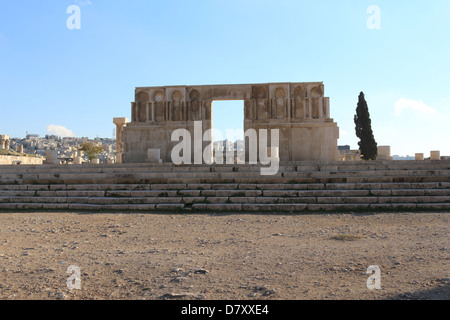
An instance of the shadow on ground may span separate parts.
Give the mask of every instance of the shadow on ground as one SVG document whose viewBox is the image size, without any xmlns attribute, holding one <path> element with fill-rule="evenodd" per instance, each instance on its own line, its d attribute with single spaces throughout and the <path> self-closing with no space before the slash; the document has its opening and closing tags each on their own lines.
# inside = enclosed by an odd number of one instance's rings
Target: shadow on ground
<svg viewBox="0 0 450 320">
<path fill-rule="evenodd" d="M 449 282 L 439 287 L 428 290 L 425 290 L 413 292 L 409 292 L 394 296 L 389 297 L 388 299 L 397 300 L 450 300 L 450 284 Z"/>
</svg>

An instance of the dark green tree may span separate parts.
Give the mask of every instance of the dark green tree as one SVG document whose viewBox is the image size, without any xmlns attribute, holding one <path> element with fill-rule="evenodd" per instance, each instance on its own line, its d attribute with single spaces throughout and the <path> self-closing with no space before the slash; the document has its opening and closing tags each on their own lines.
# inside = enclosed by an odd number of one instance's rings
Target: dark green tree
<svg viewBox="0 0 450 320">
<path fill-rule="evenodd" d="M 358 143 L 361 154 L 363 160 L 376 160 L 378 153 L 378 149 L 377 144 L 374 137 L 371 125 L 371 121 L 367 103 L 364 96 L 364 94 L 362 91 L 359 96 L 359 100 L 357 105 L 356 114 L 354 120 L 356 127 L 356 135 L 360 140 Z"/>
</svg>

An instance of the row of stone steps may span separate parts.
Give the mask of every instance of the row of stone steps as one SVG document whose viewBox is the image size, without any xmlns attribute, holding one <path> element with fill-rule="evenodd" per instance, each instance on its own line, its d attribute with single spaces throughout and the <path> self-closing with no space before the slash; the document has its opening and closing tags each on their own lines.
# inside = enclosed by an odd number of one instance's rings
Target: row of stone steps
<svg viewBox="0 0 450 320">
<path fill-rule="evenodd" d="M 444 173 L 440 172 L 439 174 L 423 172 L 424 173 L 398 173 L 394 175 L 385 174 L 357 176 L 352 176 L 348 174 L 337 175 L 332 173 L 323 173 L 319 176 L 310 176 L 293 175 L 286 173 L 281 173 L 275 176 L 262 176 L 255 174 L 247 176 L 242 173 L 236 173 L 228 175 L 214 174 L 198 175 L 194 176 L 179 174 L 172 176 L 168 174 L 155 175 L 153 174 L 119 175 L 109 174 L 106 176 L 102 173 L 85 175 L 81 174 L 65 175 L 39 175 L 31 178 L 21 177 L 19 176 L 13 179 L 3 178 L 0 181 L 0 185 L 28 184 L 33 185 L 70 184 L 178 184 L 182 183 L 191 184 L 220 184 L 224 183 L 247 184 L 280 184 L 284 183 L 297 184 L 319 184 L 342 183 L 380 183 L 403 182 L 417 183 L 424 182 L 450 182 L 450 171 Z"/>
<path fill-rule="evenodd" d="M 33 197 L 37 198 L 42 197 L 55 198 L 68 197 L 81 198 L 79 197 L 100 198 L 146 198 L 189 197 L 270 197 L 299 198 L 318 197 L 331 198 L 340 197 L 344 198 L 349 197 L 385 197 L 390 196 L 394 197 L 423 196 L 450 196 L 450 189 L 390 189 L 386 184 L 383 189 L 337 190 L 338 189 L 323 190 L 270 189 L 268 185 L 266 189 L 219 189 L 191 190 L 187 189 L 181 190 L 99 190 L 54 190 L 50 191 L 46 190 L 0 190 L 0 198 Z"/>
<path fill-rule="evenodd" d="M 135 191 L 142 190 L 259 190 L 340 190 L 366 190 L 387 189 L 391 190 L 402 189 L 450 189 L 450 182 L 408 182 L 394 183 L 306 183 L 302 184 L 288 183 L 273 184 L 246 183 L 196 184 L 173 183 L 173 184 L 72 184 L 24 184 L 0 185 L 0 190 L 10 191 L 15 190 L 50 191 L 93 190 L 107 191 L 114 190 L 131 190 Z"/>
<path fill-rule="evenodd" d="M 174 203 L 152 204 L 112 204 L 108 205 L 69 203 L 0 203 L 0 210 L 65 210 L 88 211 L 102 212 L 107 211 L 118 211 L 122 212 L 127 211 L 161 212 L 165 211 L 176 212 L 206 212 L 210 213 L 221 212 L 268 212 L 273 213 L 277 212 L 290 213 L 315 212 L 329 212 L 333 211 L 338 212 L 373 211 L 413 211 L 417 210 L 424 211 L 446 211 L 450 210 L 450 203 L 407 203 L 343 204 L 293 204 L 289 203 L 285 204 L 237 203 L 220 203 L 212 204 L 196 203 L 190 204 Z"/>
<path fill-rule="evenodd" d="M 287 198 L 283 197 L 269 197 L 259 196 L 255 197 L 249 196 L 232 196 L 228 197 L 224 196 L 194 197 L 175 197 L 171 196 L 165 197 L 125 197 L 121 198 L 107 197 L 46 197 L 17 196 L 13 197 L 0 197 L 0 203 L 67 203 L 107 205 L 112 204 L 146 204 L 199 203 L 263 203 L 282 204 L 280 203 L 301 204 L 366 204 L 389 203 L 440 203 L 448 201 L 448 196 L 424 196 L 420 197 L 412 196 L 404 196 L 400 197 L 392 196 L 374 197 L 376 196 L 366 197 L 292 197 Z"/>
<path fill-rule="evenodd" d="M 219 165 L 215 164 L 210 166 L 204 165 L 176 165 L 168 163 L 158 164 L 152 164 L 146 163 L 142 164 L 102 164 L 101 166 L 92 164 L 74 165 L 26 165 L 18 167 L 16 166 L 2 166 L 0 173 L 15 173 L 19 172 L 23 173 L 50 172 L 60 173 L 62 171 L 69 173 L 109 172 L 113 173 L 168 172 L 234 172 L 239 171 L 252 172 L 250 171 L 259 172 L 262 165 L 237 164 L 231 165 Z M 450 169 L 450 162 L 447 160 L 439 161 L 381 161 L 359 162 L 331 162 L 318 164 L 313 162 L 281 162 L 279 166 L 281 172 L 293 171 L 300 172 L 326 171 L 324 172 L 337 171 L 356 171 L 365 170 L 369 171 L 384 170 L 429 170 Z"/>
<path fill-rule="evenodd" d="M 260 176 L 260 166 L 228 165 L 200 166 L 181 166 L 154 164 L 88 166 L 0 166 L 0 210 L 53 210 L 172 211 L 219 211 L 280 212 L 386 210 L 450 210 L 450 161 L 425 161 L 393 162 L 375 161 L 368 164 L 364 162 L 311 165 L 307 163 L 282 163 L 278 174 L 274 176 Z"/>
<path fill-rule="evenodd" d="M 36 180 L 67 180 L 90 179 L 94 174 L 98 180 L 117 179 L 139 179 L 143 180 L 148 179 L 172 179 L 181 178 L 185 179 L 206 178 L 215 179 L 219 178 L 224 179 L 231 179 L 236 178 L 237 174 L 240 178 L 252 178 L 261 176 L 259 172 L 251 172 L 239 171 L 237 172 L 160 172 L 120 173 L 81 173 L 79 172 L 67 173 L 6 173 L 0 174 L 0 181 L 23 180 L 29 181 Z M 326 178 L 330 176 L 342 178 L 345 177 L 386 177 L 405 176 L 405 177 L 430 175 L 437 176 L 448 176 L 450 173 L 450 169 L 444 170 L 408 170 L 358 171 L 346 171 L 326 172 L 322 171 L 308 172 L 280 172 L 271 176 L 262 176 L 267 179 L 274 178 L 291 178 L 295 179 L 302 178 Z"/>
</svg>

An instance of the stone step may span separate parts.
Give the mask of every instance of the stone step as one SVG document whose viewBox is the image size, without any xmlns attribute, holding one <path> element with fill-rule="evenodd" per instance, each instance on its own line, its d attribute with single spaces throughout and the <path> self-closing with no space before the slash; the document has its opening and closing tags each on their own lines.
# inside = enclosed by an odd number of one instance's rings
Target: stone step
<svg viewBox="0 0 450 320">
<path fill-rule="evenodd" d="M 126 196 L 85 196 L 81 195 L 53 196 L 34 196 L 30 195 L 12 196 L 0 196 L 0 203 L 65 203 L 88 204 L 102 205 L 117 204 L 171 204 L 204 203 L 208 204 L 218 203 L 237 204 L 241 203 L 268 204 L 360 204 L 378 204 L 412 203 L 419 204 L 450 203 L 450 196 L 447 191 L 447 195 L 395 196 L 331 196 L 321 195 L 299 196 L 265 196 L 248 191 L 241 194 L 223 193 L 223 190 L 217 190 L 218 193 L 210 194 L 203 194 L 181 195 L 177 194 L 167 195 L 162 194 L 147 196 L 128 195 Z"/>
<path fill-rule="evenodd" d="M 313 178 L 285 178 L 277 176 L 270 177 L 266 176 L 262 177 L 243 177 L 239 175 L 232 178 L 221 177 L 195 178 L 171 178 L 167 177 L 161 178 L 142 179 L 128 178 L 107 178 L 100 179 L 93 176 L 83 179 L 79 177 L 74 177 L 71 179 L 60 179 L 56 178 L 48 179 L 34 179 L 30 180 L 4 179 L 0 180 L 0 185 L 29 184 L 42 185 L 57 184 L 55 185 L 66 184 L 174 184 L 213 184 L 236 183 L 253 184 L 257 183 L 262 184 L 288 183 L 295 184 L 313 184 L 322 183 L 326 184 L 339 183 L 409 183 L 432 182 L 450 182 L 450 176 L 388 176 L 366 177 L 335 177 Z"/>
<path fill-rule="evenodd" d="M 386 210 L 445 210 L 449 208 L 450 198 L 450 161 L 400 162 L 376 162 L 349 164 L 340 163 L 318 164 L 310 163 L 286 163 L 281 166 L 278 174 L 274 176 L 260 176 L 260 166 L 184 166 L 139 164 L 135 165 L 79 166 L 0 166 L 0 210 L 25 210 L 29 209 L 56 210 L 101 210 L 172 211 L 176 210 L 223 211 L 268 211 L 279 212 L 314 211 Z"/>
<path fill-rule="evenodd" d="M 38 195 L 43 196 L 103 196 L 108 195 L 125 197 L 134 196 L 156 196 L 162 192 L 168 192 L 169 196 L 176 195 L 200 195 L 223 194 L 228 196 L 238 193 L 252 193 L 260 195 L 262 191 L 264 196 L 289 196 L 293 195 L 308 196 L 363 196 L 372 195 L 381 196 L 392 195 L 396 196 L 419 195 L 447 195 L 450 190 L 450 183 L 425 183 L 421 184 L 401 183 L 394 183 L 378 184 L 369 183 L 365 184 L 334 184 L 329 185 L 325 184 L 219 184 L 200 184 L 194 185 L 176 184 L 172 185 L 168 184 L 126 185 L 53 185 L 46 186 L 42 185 L 4 185 L 0 189 L 0 196 L 13 196 L 17 195 L 34 196 Z"/>
<path fill-rule="evenodd" d="M 210 184 L 186 184 L 182 183 L 174 184 L 66 184 L 39 185 L 25 184 L 0 185 L 0 191 L 5 190 L 9 191 L 16 190 L 48 191 L 55 190 L 61 191 L 70 190 L 101 190 L 105 191 L 118 190 L 212 190 L 253 190 L 257 189 L 266 190 L 285 190 L 289 189 L 298 190 L 364 190 L 391 189 L 450 189 L 450 182 L 422 182 L 414 183 L 405 182 L 401 183 L 330 183 L 326 184 L 322 183 L 301 184 L 285 183 L 276 184 L 274 183 L 269 184 L 253 183 L 226 183 Z"/>
<path fill-rule="evenodd" d="M 243 164 L 220 165 L 216 164 L 210 166 L 204 165 L 186 165 L 176 166 L 170 163 L 157 164 L 143 163 L 141 164 L 111 164 L 93 165 L 89 164 L 81 165 L 24 165 L 18 166 L 6 165 L 0 167 L 0 173 L 33 172 L 31 173 L 39 172 L 60 173 L 61 171 L 68 172 L 82 172 L 91 173 L 100 171 L 113 173 L 142 172 L 206 172 L 211 171 L 230 172 L 238 170 L 249 171 L 259 171 L 263 166 L 259 164 L 255 165 Z M 280 171 L 327 171 L 331 172 L 336 171 L 355 171 L 364 170 L 371 171 L 376 170 L 429 169 L 433 170 L 438 169 L 450 169 L 450 160 L 432 161 L 427 160 L 425 161 L 381 161 L 359 162 L 332 162 L 326 163 L 304 162 L 279 162 Z"/>
<path fill-rule="evenodd" d="M 5 168 L 6 167 L 1 168 L 0 173 L 3 174 L 60 174 L 61 172 L 68 173 L 98 173 L 98 172 L 110 174 L 121 174 L 170 173 L 207 173 L 211 172 L 224 173 L 248 172 L 259 173 L 262 166 L 251 166 L 247 165 L 218 167 L 214 166 L 183 166 L 177 167 L 173 166 L 161 167 L 122 167 L 106 168 L 102 166 L 92 167 L 68 166 L 52 167 L 50 168 L 45 166 L 34 168 L 30 168 L 25 166 Z M 295 166 L 283 166 L 279 168 L 281 172 L 295 172 L 297 167 Z"/>
<path fill-rule="evenodd" d="M 235 189 L 231 190 L 225 189 L 202 189 L 192 190 L 188 189 L 174 190 L 166 190 L 163 189 L 159 190 L 0 190 L 0 196 L 4 196 L 53 197 L 131 197 L 135 198 L 142 197 L 196 197 L 200 196 L 241 197 L 257 196 L 270 197 L 342 197 L 360 197 L 377 196 L 381 197 L 388 196 L 396 196 L 400 197 L 407 196 L 450 196 L 450 189 L 370 189 L 348 190 L 329 190 L 325 189 L 321 190 L 306 190 L 284 189 L 280 190 L 262 189 Z"/>
<path fill-rule="evenodd" d="M 241 173 L 251 175 L 260 175 L 261 166 L 250 166 L 246 165 L 236 166 L 225 166 L 221 167 L 211 166 L 182 166 L 178 167 L 174 166 L 156 167 L 113 167 L 109 168 L 101 166 L 86 167 L 80 166 L 64 166 L 48 167 L 44 165 L 39 167 L 17 166 L 0 166 L 0 179 L 33 178 L 40 176 L 60 177 L 62 173 L 68 175 L 81 174 L 130 175 L 142 175 L 175 174 L 210 174 L 219 173 L 223 175 Z M 340 165 L 330 166 L 280 166 L 278 172 L 290 175 L 298 175 L 302 176 L 307 175 L 339 174 L 366 175 L 371 175 L 388 174 L 393 175 L 408 172 L 408 174 L 447 174 L 450 169 L 450 161 L 442 161 L 442 165 L 419 165 L 397 166 L 393 165 L 385 166 L 376 165 L 366 166 L 344 166 Z"/>
<path fill-rule="evenodd" d="M 0 210 L 82 210 L 98 212 L 109 210 L 122 212 L 125 211 L 154 211 L 158 212 L 169 211 L 181 211 L 185 212 L 194 211 L 202 211 L 210 213 L 219 212 L 268 212 L 272 213 L 277 212 L 327 212 L 372 211 L 399 211 L 404 210 L 408 211 L 413 210 L 450 210 L 450 203 L 444 203 L 422 204 L 418 203 L 368 204 L 281 204 L 229 203 L 195 203 L 190 205 L 173 203 L 149 204 L 113 204 L 105 205 L 89 204 L 67 203 L 0 203 Z"/>
<path fill-rule="evenodd" d="M 221 172 L 212 171 L 202 172 L 161 172 L 119 173 L 105 172 L 104 171 L 88 173 L 79 172 L 49 173 L 0 173 L 0 180 L 58 180 L 62 181 L 69 180 L 89 180 L 94 179 L 98 180 L 115 179 L 144 180 L 149 179 L 180 178 L 184 179 L 201 178 L 234 178 L 238 176 L 241 178 L 258 178 L 263 177 L 259 171 Z M 443 170 L 401 170 L 353 171 L 355 170 L 334 172 L 322 171 L 296 172 L 286 172 L 280 171 L 276 174 L 269 177 L 282 177 L 288 179 L 319 178 L 335 177 L 342 178 L 348 177 L 353 178 L 365 177 L 369 178 L 388 177 L 409 177 L 413 176 L 422 177 L 450 177 L 450 168 Z"/>
</svg>

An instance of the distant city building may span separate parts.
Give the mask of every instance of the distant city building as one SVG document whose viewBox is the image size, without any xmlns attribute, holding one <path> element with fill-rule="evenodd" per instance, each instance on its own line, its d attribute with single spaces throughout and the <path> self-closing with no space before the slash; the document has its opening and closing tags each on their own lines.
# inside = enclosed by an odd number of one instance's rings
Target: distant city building
<svg viewBox="0 0 450 320">
<path fill-rule="evenodd" d="M 245 148 L 245 144 L 243 140 L 238 140 L 234 142 L 227 140 L 217 141 L 213 142 L 214 158 L 215 163 L 227 163 L 227 154 L 233 154 L 234 163 L 241 162 L 245 161 L 245 153 L 244 155 Z"/>
<path fill-rule="evenodd" d="M 39 138 L 39 134 L 27 134 L 26 137 L 27 140 L 35 139 Z"/>
<path fill-rule="evenodd" d="M 408 155 L 404 156 L 394 155 L 393 158 L 393 160 L 415 160 L 415 156 L 410 156 Z"/>
<path fill-rule="evenodd" d="M 58 140 L 59 138 L 58 136 L 54 135 L 47 135 L 46 134 L 45 139 L 50 140 Z"/>
<path fill-rule="evenodd" d="M 340 161 L 360 161 L 361 159 L 361 155 L 360 150 L 351 150 L 351 147 L 347 145 L 343 146 L 338 146 L 339 157 Z"/>
<path fill-rule="evenodd" d="M 86 137 L 79 138 L 75 137 L 68 137 L 62 138 L 55 135 L 47 135 L 41 139 L 38 134 L 27 134 L 25 139 L 17 138 L 11 138 L 11 146 L 15 149 L 19 148 L 19 146 L 23 146 L 23 153 L 30 154 L 42 157 L 46 157 L 47 152 L 52 151 L 57 151 L 57 157 L 61 163 L 73 163 L 75 157 L 78 153 L 78 149 L 81 144 L 86 141 L 91 140 Z M 116 158 L 116 143 L 115 139 L 103 138 L 95 138 L 94 141 L 104 147 L 105 151 L 98 156 L 100 163 L 106 163 L 106 162 Z M 88 161 L 87 156 L 83 155 L 82 156 L 83 163 Z"/>
</svg>

